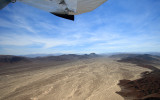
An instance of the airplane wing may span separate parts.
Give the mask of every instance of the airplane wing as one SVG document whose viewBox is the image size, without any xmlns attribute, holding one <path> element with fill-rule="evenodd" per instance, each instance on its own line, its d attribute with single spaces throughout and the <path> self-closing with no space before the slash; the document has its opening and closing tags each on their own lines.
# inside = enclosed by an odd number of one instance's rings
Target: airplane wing
<svg viewBox="0 0 160 100">
<path fill-rule="evenodd" d="M 72 20 L 74 20 L 74 15 L 71 15 L 70 12 L 76 13 L 77 7 L 77 0 L 16 0 L 22 2 L 29 5 L 33 6 L 40 9 L 44 10 L 53 14 L 60 17 Z"/>
<path fill-rule="evenodd" d="M 11 2 L 11 0 L 0 0 L 0 9 L 2 9 L 3 8 Z"/>
<path fill-rule="evenodd" d="M 106 1 L 108 0 L 18 0 L 16 1 L 22 2 L 29 5 L 36 7 L 51 13 L 57 16 L 68 19 L 73 20 L 74 20 L 74 15 L 83 14 L 81 13 L 89 12 L 95 9 Z M 1 9 L 7 5 L 9 3 L 15 0 L 1 0 L 0 3 L 1 3 L 0 5 L 0 9 Z"/>
</svg>

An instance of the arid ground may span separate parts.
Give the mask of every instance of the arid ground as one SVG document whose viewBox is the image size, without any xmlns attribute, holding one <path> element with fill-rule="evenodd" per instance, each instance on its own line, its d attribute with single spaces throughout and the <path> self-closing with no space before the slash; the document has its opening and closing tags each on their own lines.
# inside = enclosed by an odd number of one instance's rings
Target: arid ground
<svg viewBox="0 0 160 100">
<path fill-rule="evenodd" d="M 6 65 L 1 63 L 0 78 L 0 100 L 124 100 L 124 98 L 116 92 L 121 91 L 121 87 L 117 84 L 122 80 L 135 80 L 141 78 L 141 73 L 147 71 L 151 72 L 153 70 L 146 68 L 140 67 L 136 64 L 117 61 L 121 58 L 117 57 L 94 57 L 90 58 L 66 61 L 61 61 L 57 64 L 54 63 L 56 62 L 51 60 L 43 61 L 38 60 L 34 62 L 26 61 L 27 62 L 11 63 Z"/>
</svg>

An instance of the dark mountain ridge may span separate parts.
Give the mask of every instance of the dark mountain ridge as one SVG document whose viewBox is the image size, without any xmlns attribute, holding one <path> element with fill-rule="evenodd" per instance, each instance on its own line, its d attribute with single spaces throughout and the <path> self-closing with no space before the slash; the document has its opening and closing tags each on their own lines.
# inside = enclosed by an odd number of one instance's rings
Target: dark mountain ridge
<svg viewBox="0 0 160 100">
<path fill-rule="evenodd" d="M 26 62 L 30 61 L 34 62 L 32 61 L 39 61 L 37 60 L 42 61 L 61 61 L 74 60 L 83 59 L 96 57 L 100 56 L 94 53 L 92 53 L 90 54 L 79 55 L 73 54 L 61 55 L 57 56 L 53 56 L 39 57 L 32 58 L 20 56 L 5 55 L 0 55 L 0 63 L 6 63 L 4 64 L 11 63 Z"/>
<path fill-rule="evenodd" d="M 22 61 L 29 61 L 29 58 L 18 56 L 4 55 L 0 55 L 0 63 L 14 63 Z"/>
<path fill-rule="evenodd" d="M 139 55 L 127 57 L 117 61 L 122 62 L 136 64 L 137 66 L 147 68 L 153 70 L 150 72 L 146 71 L 146 72 L 141 73 L 142 78 L 135 80 L 129 80 L 123 79 L 125 80 L 120 80 L 119 84 L 121 88 L 121 90 L 120 92 L 116 92 L 125 98 L 125 100 L 160 100 L 160 69 L 153 66 L 157 64 L 158 66 L 160 63 L 160 56 L 155 56 L 147 54 L 143 54 L 145 55 Z"/>
</svg>

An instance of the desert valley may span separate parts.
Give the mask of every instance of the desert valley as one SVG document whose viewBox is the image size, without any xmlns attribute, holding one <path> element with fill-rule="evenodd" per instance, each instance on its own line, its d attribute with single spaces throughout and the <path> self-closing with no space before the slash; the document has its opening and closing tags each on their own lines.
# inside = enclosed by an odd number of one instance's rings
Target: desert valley
<svg viewBox="0 0 160 100">
<path fill-rule="evenodd" d="M 97 55 L 93 53 L 88 55 L 76 55 L 72 54 L 68 55 L 52 56 L 31 58 L 16 56 L 1 55 L 0 58 L 0 100 L 125 100 L 160 100 L 160 56 L 151 55 L 147 54 L 122 54 L 109 56 Z"/>
</svg>

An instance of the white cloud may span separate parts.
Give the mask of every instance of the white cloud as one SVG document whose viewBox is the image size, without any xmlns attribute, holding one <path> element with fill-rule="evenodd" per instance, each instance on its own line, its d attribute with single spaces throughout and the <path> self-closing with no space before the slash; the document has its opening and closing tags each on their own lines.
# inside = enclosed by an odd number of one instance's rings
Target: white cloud
<svg viewBox="0 0 160 100">
<path fill-rule="evenodd" d="M 50 48 L 52 47 L 64 45 L 67 46 L 75 45 L 77 42 L 72 40 L 59 39 L 53 38 L 47 38 L 34 35 L 36 36 L 25 35 L 24 33 L 24 35 L 20 34 L 7 34 L 9 35 L 4 35 L 0 37 L 0 45 L 5 45 L 20 46 L 34 45 L 38 44 L 37 45 L 39 44 L 43 46 L 45 48 Z"/>
</svg>

